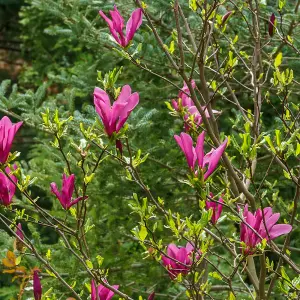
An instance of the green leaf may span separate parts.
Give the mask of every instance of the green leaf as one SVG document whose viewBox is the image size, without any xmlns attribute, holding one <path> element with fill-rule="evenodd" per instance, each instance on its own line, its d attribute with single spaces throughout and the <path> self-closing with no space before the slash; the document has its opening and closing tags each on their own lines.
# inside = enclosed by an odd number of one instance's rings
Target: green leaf
<svg viewBox="0 0 300 300">
<path fill-rule="evenodd" d="M 18 256 L 15 261 L 15 264 L 18 265 L 20 264 L 22 257 L 23 256 Z"/>
<path fill-rule="evenodd" d="M 93 269 L 93 265 L 91 261 L 90 260 L 86 260 L 86 265 L 87 265 L 89 269 Z"/>
<path fill-rule="evenodd" d="M 218 272 L 210 272 L 209 275 L 210 276 L 216 279 L 221 280 L 222 280 L 222 278 Z"/>
<path fill-rule="evenodd" d="M 197 9 L 197 1 L 195 0 L 189 0 L 189 7 L 194 11 L 198 10 Z"/>
<path fill-rule="evenodd" d="M 146 227 L 142 225 L 141 226 L 139 233 L 139 238 L 142 240 L 140 241 L 144 241 L 147 236 L 148 233 Z"/>
<path fill-rule="evenodd" d="M 279 52 L 275 59 L 274 64 L 275 68 L 277 68 L 281 65 L 282 61 L 282 52 Z"/>
<path fill-rule="evenodd" d="M 300 153 L 300 144 L 298 143 L 297 142 L 297 146 L 295 155 L 298 156 Z"/>
</svg>

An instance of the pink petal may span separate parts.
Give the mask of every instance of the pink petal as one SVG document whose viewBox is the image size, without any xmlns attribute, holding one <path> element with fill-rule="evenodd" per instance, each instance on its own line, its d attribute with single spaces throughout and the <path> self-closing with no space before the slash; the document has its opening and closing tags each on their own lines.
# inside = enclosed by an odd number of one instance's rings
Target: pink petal
<svg viewBox="0 0 300 300">
<path fill-rule="evenodd" d="M 109 106 L 111 105 L 109 95 L 103 90 L 97 87 L 94 90 L 94 103 L 98 101 L 102 101 Z"/>
<path fill-rule="evenodd" d="M 181 96 L 182 102 L 182 106 L 185 107 L 189 107 L 194 106 L 194 103 L 190 97 L 185 94 L 182 94 L 182 98 Z"/>
<path fill-rule="evenodd" d="M 91 300 L 96 300 L 97 298 L 96 292 L 96 288 L 94 280 L 92 280 L 91 285 Z"/>
<path fill-rule="evenodd" d="M 205 180 L 213 173 L 216 168 L 221 157 L 223 153 L 224 152 L 227 145 L 227 137 L 224 142 L 216 149 L 213 151 L 210 157 L 209 163 L 207 171 L 204 176 L 204 180 Z"/>
<path fill-rule="evenodd" d="M 177 246 L 174 244 L 169 244 L 167 248 L 167 252 L 168 256 L 173 257 L 171 258 L 176 258 L 178 250 L 179 250 Z"/>
<path fill-rule="evenodd" d="M 162 262 L 165 267 L 170 266 L 170 259 L 168 257 L 164 256 L 162 256 Z"/>
<path fill-rule="evenodd" d="M 185 247 L 187 251 L 188 256 L 191 252 L 195 251 L 194 250 L 194 246 L 189 242 L 187 242 L 186 247 Z"/>
<path fill-rule="evenodd" d="M 77 203 L 82 200 L 84 200 L 88 199 L 88 196 L 82 196 L 80 197 L 79 197 L 73 200 L 67 204 L 66 208 L 68 209 Z"/>
<path fill-rule="evenodd" d="M 262 211 L 264 211 L 264 215 L 265 219 L 267 219 L 271 217 L 273 213 L 272 212 L 272 208 L 271 207 L 267 207 Z"/>
<path fill-rule="evenodd" d="M 131 87 L 128 85 L 124 85 L 126 86 L 123 86 L 116 102 L 114 103 L 127 103 L 129 98 L 131 94 Z"/>
<path fill-rule="evenodd" d="M 204 130 L 198 137 L 197 140 L 196 148 L 195 148 L 198 161 L 198 164 L 201 169 L 203 168 L 204 149 L 204 145 L 205 135 L 206 134 Z"/>
<path fill-rule="evenodd" d="M 269 233 L 271 241 L 277 237 L 288 233 L 292 230 L 292 226 L 288 224 L 276 224 L 278 225 L 274 225 Z"/>
<path fill-rule="evenodd" d="M 109 27 L 110 31 L 112 35 L 116 41 L 118 43 L 123 46 L 124 46 L 122 40 L 119 38 L 118 33 L 114 27 L 114 25 L 112 21 L 100 10 L 99 13 L 102 18 L 106 21 Z M 124 36 L 123 39 L 124 41 Z"/>
<path fill-rule="evenodd" d="M 142 18 L 143 16 L 142 9 L 138 8 L 131 14 L 131 16 L 128 21 L 126 27 L 126 39 L 127 45 L 133 38 L 135 33 L 141 25 L 142 23 Z"/>
<path fill-rule="evenodd" d="M 124 24 L 124 20 L 119 11 L 118 10 L 116 5 L 114 5 L 114 11 L 110 11 L 110 15 L 111 15 L 114 28 L 118 33 L 121 33 L 123 30 Z"/>
<path fill-rule="evenodd" d="M 112 125 L 111 122 L 112 116 L 112 111 L 111 107 L 105 104 L 104 102 L 100 101 L 98 102 L 98 106 L 96 106 L 96 110 L 100 116 L 101 118 L 106 131 L 109 136 L 115 131 L 115 124 Z M 102 114 L 102 118 L 101 116 Z M 112 129 L 111 127 L 112 126 Z"/>
<path fill-rule="evenodd" d="M 180 136 L 175 135 L 174 137 L 176 141 L 181 148 L 184 153 L 185 154 L 188 165 L 190 168 L 194 168 L 195 163 L 196 159 L 195 150 L 193 146 L 193 141 L 190 135 L 183 133 L 182 132 Z"/>
<path fill-rule="evenodd" d="M 173 100 L 172 101 L 172 105 L 175 110 L 178 111 L 179 108 L 178 105 L 177 101 Z"/>
<path fill-rule="evenodd" d="M 117 132 L 121 129 L 127 120 L 129 116 L 132 111 L 137 105 L 139 102 L 139 94 L 135 92 L 135 93 L 132 94 L 128 99 L 127 105 L 124 107 L 120 114 L 119 121 L 116 128 Z"/>
<path fill-rule="evenodd" d="M 179 252 L 178 250 L 176 258 L 175 256 L 174 258 L 180 262 L 184 263 L 185 264 L 186 259 L 188 255 L 186 248 L 179 248 Z"/>
</svg>

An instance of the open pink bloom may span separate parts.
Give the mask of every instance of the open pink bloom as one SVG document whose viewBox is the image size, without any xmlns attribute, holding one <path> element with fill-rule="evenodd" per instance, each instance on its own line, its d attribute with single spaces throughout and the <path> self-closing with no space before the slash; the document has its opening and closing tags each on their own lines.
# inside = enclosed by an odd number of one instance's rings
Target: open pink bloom
<svg viewBox="0 0 300 300">
<path fill-rule="evenodd" d="M 190 92 L 185 82 L 184 81 L 184 85 L 182 89 L 179 93 L 178 95 L 178 99 L 180 99 L 181 103 L 181 108 L 179 105 L 179 100 L 178 101 L 174 100 L 172 100 L 172 105 L 175 110 L 178 111 L 182 108 L 185 108 L 187 111 L 187 115 L 186 113 L 184 117 L 185 123 L 185 130 L 188 131 L 191 126 L 191 115 L 193 118 L 193 124 L 197 126 L 197 127 L 203 123 L 202 118 L 199 111 L 198 110 L 190 96 Z M 202 110 L 204 111 L 207 118 L 210 118 L 210 115 L 206 106 L 201 106 Z M 193 89 L 196 87 L 195 81 L 193 79 L 191 82 Z M 218 114 L 219 112 L 220 111 L 214 110 L 211 111 L 215 114 Z"/>
<path fill-rule="evenodd" d="M 21 223 L 18 223 L 16 231 L 17 236 L 23 241 L 24 240 L 24 236 L 22 231 L 22 227 Z"/>
<path fill-rule="evenodd" d="M 131 87 L 128 85 L 124 85 L 117 99 L 112 106 L 108 95 L 105 91 L 101 89 L 96 87 L 94 91 L 94 102 L 96 110 L 103 122 L 107 135 L 110 136 L 114 133 L 118 133 L 125 123 L 129 116 L 132 110 L 135 108 L 139 101 L 139 94 L 136 92 L 131 95 Z"/>
<path fill-rule="evenodd" d="M 92 280 L 91 285 L 91 300 L 97 300 L 97 292 L 98 294 L 98 298 L 101 300 L 109 300 L 114 296 L 114 292 L 110 290 L 104 286 L 100 284 L 97 288 L 95 285 L 94 280 Z M 117 289 L 119 288 L 119 285 L 113 285 L 114 288 Z"/>
<path fill-rule="evenodd" d="M 38 271 L 36 270 L 34 271 L 33 280 L 33 285 L 34 299 L 37 300 L 41 300 L 42 296 L 42 288 L 38 273 Z"/>
<path fill-rule="evenodd" d="M 241 223 L 240 232 L 240 237 L 241 241 L 245 243 L 247 247 L 243 251 L 246 255 L 254 254 L 256 246 L 264 239 L 268 240 L 272 240 L 279 236 L 289 233 L 292 229 L 292 226 L 288 224 L 276 224 L 280 216 L 280 213 L 272 213 L 272 208 L 268 207 L 264 208 L 262 213 L 261 209 L 257 209 L 253 215 L 248 209 L 248 205 L 246 205 L 243 212 L 244 220 L 250 227 L 243 223 Z M 262 218 L 264 214 L 264 219 Z"/>
<path fill-rule="evenodd" d="M 11 179 L 11 180 L 3 173 L 1 171 L 0 176 L 0 204 L 2 204 L 5 206 L 9 206 L 11 203 L 16 190 L 16 187 L 14 183 L 17 183 L 17 179 L 14 175 L 10 175 L 11 171 L 9 167 L 6 167 L 5 170 Z M 17 169 L 17 167 L 18 166 L 14 165 L 14 169 Z M 13 182 L 10 181 L 12 180 Z"/>
<path fill-rule="evenodd" d="M 141 25 L 142 23 L 142 18 L 143 16 L 142 9 L 138 8 L 139 9 L 134 10 L 126 25 L 126 34 L 125 36 L 123 31 L 124 25 L 124 20 L 120 13 L 115 5 L 113 11 L 110 11 L 111 19 L 110 19 L 104 14 L 102 10 L 99 11 L 100 16 L 106 21 L 109 27 L 111 33 L 116 42 L 123 47 L 126 47 L 130 42 L 133 38 L 135 33 Z"/>
<path fill-rule="evenodd" d="M 211 221 L 213 224 L 217 224 L 216 223 L 220 217 L 223 207 L 222 203 L 224 202 L 222 198 L 219 198 L 218 203 L 212 201 L 206 200 L 206 204 L 205 202 L 206 208 L 207 210 L 212 209 L 213 213 L 212 216 Z M 210 197 L 213 198 L 213 194 L 211 193 L 210 192 Z"/>
<path fill-rule="evenodd" d="M 58 199 L 65 210 L 67 210 L 72 206 L 78 202 L 84 199 L 85 199 L 89 198 L 87 196 L 83 197 L 82 196 L 77 198 L 78 199 L 73 199 L 72 196 L 74 191 L 75 175 L 71 174 L 68 178 L 67 175 L 63 174 L 62 179 L 62 189 L 60 193 L 58 189 L 56 183 L 52 182 L 50 185 L 51 187 L 51 191 Z"/>
<path fill-rule="evenodd" d="M 7 160 L 9 153 L 10 152 L 14 137 L 16 133 L 22 124 L 24 122 L 19 122 L 15 124 L 13 124 L 7 116 L 4 116 L 0 121 L 0 163 L 5 163 Z"/>
<path fill-rule="evenodd" d="M 186 247 L 179 247 L 179 248 L 174 244 L 169 244 L 167 248 L 167 255 L 170 257 L 162 256 L 162 261 L 163 265 L 168 269 L 169 275 L 171 279 L 175 279 L 179 274 L 187 275 L 190 270 L 190 266 L 192 265 L 192 253 L 194 250 L 194 246 L 187 242 Z M 199 258 L 199 255 L 196 255 L 197 259 Z"/>
<path fill-rule="evenodd" d="M 176 141 L 184 153 L 186 157 L 188 165 L 195 173 L 197 176 L 198 172 L 196 166 L 196 161 L 198 164 L 198 168 L 203 171 L 204 177 L 204 181 L 213 173 L 216 168 L 221 157 L 227 145 L 227 137 L 225 140 L 218 148 L 212 150 L 204 156 L 204 148 L 205 130 L 198 136 L 196 147 L 193 147 L 193 141 L 190 135 L 186 133 L 182 132 L 180 136 L 176 135 L 174 137 Z"/>
</svg>

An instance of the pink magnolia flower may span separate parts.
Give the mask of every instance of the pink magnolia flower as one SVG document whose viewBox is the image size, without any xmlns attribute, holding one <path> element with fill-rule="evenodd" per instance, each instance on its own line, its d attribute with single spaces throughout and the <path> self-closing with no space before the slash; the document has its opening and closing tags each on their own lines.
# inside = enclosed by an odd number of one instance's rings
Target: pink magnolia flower
<svg viewBox="0 0 300 300">
<path fill-rule="evenodd" d="M 24 122 L 19 122 L 15 124 L 13 124 L 7 116 L 4 116 L 0 121 L 0 163 L 5 163 L 7 160 L 13 141 L 15 135 L 22 124 Z"/>
<path fill-rule="evenodd" d="M 102 10 L 99 11 L 100 16 L 106 21 L 109 27 L 111 33 L 113 37 L 120 46 L 125 47 L 129 44 L 132 39 L 133 39 L 134 35 L 142 23 L 142 15 L 143 17 L 142 9 L 138 8 L 139 9 L 134 10 L 126 25 L 126 34 L 125 36 L 123 31 L 124 25 L 124 20 L 120 13 L 115 5 L 113 11 L 110 11 L 111 19 L 110 19 L 104 14 Z"/>
<path fill-rule="evenodd" d="M 67 175 L 63 174 L 62 179 L 62 188 L 60 193 L 58 189 L 56 183 L 52 182 L 50 185 L 51 187 L 51 191 L 58 199 L 65 210 L 67 210 L 72 206 L 78 202 L 82 200 L 84 200 L 88 198 L 87 196 L 83 197 L 82 196 L 77 198 L 78 199 L 73 199 L 72 197 L 74 190 L 75 176 L 76 175 L 72 174 L 68 177 Z"/>
<path fill-rule="evenodd" d="M 124 85 L 117 99 L 112 106 L 108 95 L 105 91 L 101 89 L 96 87 L 94 91 L 94 102 L 96 110 L 103 122 L 107 135 L 110 136 L 114 133 L 118 133 L 125 123 L 129 116 L 131 112 L 136 106 L 139 102 L 139 94 L 136 92 L 131 95 L 131 87 L 128 85 Z"/>
<path fill-rule="evenodd" d="M 212 216 L 211 221 L 213 224 L 217 224 L 216 223 L 220 217 L 223 207 L 224 206 L 220 203 L 224 203 L 223 199 L 221 198 L 219 198 L 218 203 L 212 201 L 206 200 L 206 201 L 205 205 L 207 210 L 212 209 L 213 213 Z M 211 193 L 210 192 L 210 197 L 213 198 L 213 194 Z"/>
<path fill-rule="evenodd" d="M 38 271 L 36 270 L 34 271 L 33 280 L 33 285 L 34 299 L 37 300 L 41 300 L 42 296 L 42 288 L 38 273 Z"/>
<path fill-rule="evenodd" d="M 275 31 L 276 22 L 276 18 L 274 13 L 273 12 L 269 19 L 269 23 L 268 30 L 270 36 L 272 37 L 274 35 Z"/>
<path fill-rule="evenodd" d="M 167 255 L 170 257 L 164 256 L 162 256 L 162 261 L 163 265 L 168 269 L 169 275 L 171 279 L 175 279 L 179 274 L 181 274 L 185 275 L 189 273 L 191 265 L 192 265 L 192 253 L 194 250 L 194 246 L 187 242 L 186 247 L 182 247 L 178 248 L 175 244 L 169 244 L 167 248 Z M 199 255 L 196 256 L 199 257 Z"/>
<path fill-rule="evenodd" d="M 91 285 L 91 300 L 97 300 L 97 292 L 98 294 L 98 298 L 101 300 L 109 300 L 114 296 L 114 292 L 110 290 L 104 286 L 100 284 L 97 288 L 95 285 L 94 280 L 92 280 Z M 119 285 L 113 285 L 114 288 L 117 289 L 119 288 Z"/>
<path fill-rule="evenodd" d="M 271 207 L 267 207 L 263 209 L 263 213 L 259 208 L 253 215 L 248 209 L 248 205 L 246 205 L 243 212 L 244 220 L 249 226 L 241 222 L 240 231 L 240 237 L 241 241 L 245 243 L 246 247 L 243 251 L 246 255 L 254 254 L 256 246 L 263 240 L 261 239 L 266 239 L 267 241 L 272 240 L 281 235 L 289 233 L 292 229 L 292 226 L 288 224 L 276 224 L 280 216 L 280 213 L 273 213 Z M 264 219 L 262 218 L 264 214 Z"/>
<path fill-rule="evenodd" d="M 16 231 L 17 236 L 23 241 L 24 240 L 24 236 L 22 231 L 22 227 L 21 223 L 18 223 Z"/>
<path fill-rule="evenodd" d="M 1 171 L 0 176 L 0 203 L 4 205 L 4 206 L 8 206 L 12 203 L 12 199 L 15 193 L 16 189 L 15 183 L 16 184 L 17 183 L 17 179 L 14 175 L 10 175 L 11 171 L 12 170 L 8 167 L 6 167 L 5 170 L 8 175 L 9 175 L 10 179 L 3 173 Z M 17 167 L 18 166 L 14 165 L 14 169 L 17 169 Z"/>
<path fill-rule="evenodd" d="M 177 111 L 179 111 L 183 108 L 187 109 L 187 114 L 184 115 L 185 125 L 185 130 L 188 131 L 191 126 L 191 115 L 193 118 L 193 122 L 197 127 L 202 124 L 203 121 L 199 111 L 198 110 L 190 96 L 190 92 L 188 87 L 186 83 L 184 81 L 184 85 L 181 91 L 179 93 L 177 98 L 181 100 L 175 101 L 177 100 L 172 100 L 172 104 L 173 108 Z M 204 111 L 207 118 L 210 118 L 210 115 L 208 111 L 206 106 L 201 106 L 202 110 Z M 191 82 L 193 89 L 196 87 L 195 81 L 193 79 Z M 219 112 L 220 111 L 214 110 L 211 111 L 215 114 L 218 114 Z M 178 104 L 180 103 L 181 105 Z"/>
<path fill-rule="evenodd" d="M 189 134 L 181 132 L 180 136 L 176 135 L 174 137 L 177 143 L 185 154 L 188 165 L 195 173 L 195 175 L 198 175 L 198 171 L 195 169 L 196 165 L 196 160 L 198 164 L 198 167 L 204 175 L 204 181 L 213 173 L 216 168 L 221 157 L 227 145 L 227 137 L 225 140 L 218 148 L 212 150 L 204 156 L 204 148 L 205 130 L 198 136 L 196 147 L 193 147 L 193 140 Z"/>
</svg>

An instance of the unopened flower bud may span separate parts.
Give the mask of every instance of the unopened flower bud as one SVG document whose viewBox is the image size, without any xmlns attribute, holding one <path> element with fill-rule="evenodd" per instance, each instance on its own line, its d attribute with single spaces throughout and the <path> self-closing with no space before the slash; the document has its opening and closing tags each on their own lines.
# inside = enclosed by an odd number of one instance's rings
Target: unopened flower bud
<svg viewBox="0 0 300 300">
<path fill-rule="evenodd" d="M 222 17 L 222 21 L 221 25 L 223 26 L 231 15 L 232 15 L 233 11 L 229 11 Z"/>
<path fill-rule="evenodd" d="M 269 19 L 269 26 L 268 31 L 270 36 L 272 37 L 274 35 L 275 31 L 276 22 L 276 18 L 274 13 L 273 12 Z"/>
</svg>

